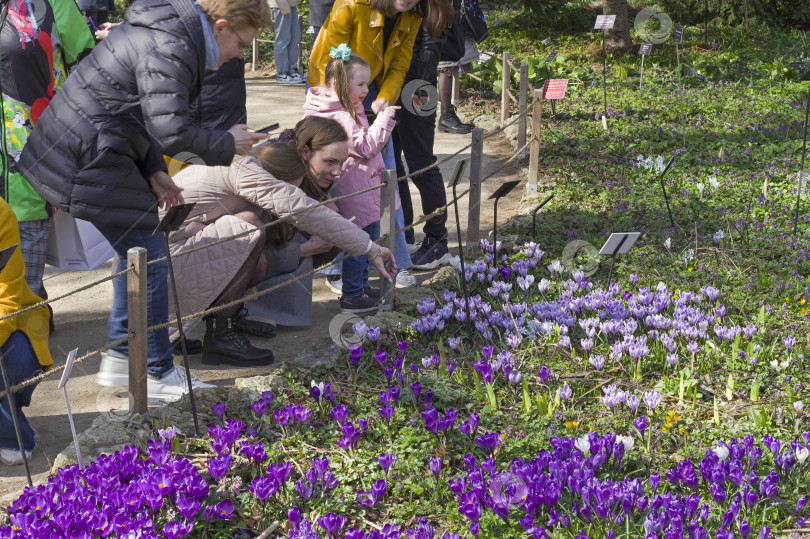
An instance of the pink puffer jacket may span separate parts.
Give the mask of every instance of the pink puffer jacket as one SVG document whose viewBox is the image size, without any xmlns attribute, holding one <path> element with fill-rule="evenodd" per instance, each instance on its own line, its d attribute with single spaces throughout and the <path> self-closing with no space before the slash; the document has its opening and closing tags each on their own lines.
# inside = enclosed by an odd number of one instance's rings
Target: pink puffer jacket
<svg viewBox="0 0 810 539">
<path fill-rule="evenodd" d="M 381 173 L 385 167 L 381 153 L 388 141 L 396 123 L 394 119 L 379 114 L 373 125 L 369 126 L 361 103 L 356 106 L 357 116 L 363 127 L 357 124 L 349 112 L 345 110 L 337 99 L 331 99 L 323 87 L 313 87 L 308 90 L 304 107 L 304 117 L 319 116 L 333 118 L 343 126 L 349 138 L 349 156 L 342 169 L 340 177 L 334 182 L 337 196 L 343 196 L 381 184 Z M 340 213 L 346 219 L 355 218 L 354 223 L 361 228 L 380 220 L 380 189 L 336 202 Z M 399 197 L 396 208 L 400 207 Z"/>
</svg>

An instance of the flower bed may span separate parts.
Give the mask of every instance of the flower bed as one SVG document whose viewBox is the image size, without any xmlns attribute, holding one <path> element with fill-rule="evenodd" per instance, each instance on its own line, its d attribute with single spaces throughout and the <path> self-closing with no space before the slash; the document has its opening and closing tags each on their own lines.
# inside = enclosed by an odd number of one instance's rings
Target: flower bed
<svg viewBox="0 0 810 539">
<path fill-rule="evenodd" d="M 143 449 L 132 447 L 101 457 L 81 470 L 74 466 L 61 469 L 46 485 L 28 489 L 9 509 L 12 526 L 0 529 L 0 537 L 254 537 L 277 521 L 274 536 L 297 538 L 454 538 L 468 534 L 480 537 L 728 537 L 769 536 L 804 525 L 810 432 L 794 435 L 774 418 L 780 415 L 801 422 L 803 409 L 790 383 L 801 350 L 794 337 L 766 331 L 764 309 L 749 319 L 740 311 L 731 316 L 718 289 L 707 285 L 696 291 L 670 291 L 663 283 L 650 288 L 632 278 L 625 289 L 614 283 L 605 291 L 576 272 L 565 280 L 554 261 L 546 267 L 541 250 L 534 243 L 507 254 L 482 241 L 485 257 L 466 266 L 469 302 L 456 287 L 419 302 L 411 329 L 404 335 L 381 335 L 379 328 L 358 324 L 344 366 L 308 381 L 288 375 L 287 385 L 250 402 L 217 403 L 211 410 L 220 419 L 209 427 L 207 438 L 180 440 L 171 426 Z"/>
</svg>

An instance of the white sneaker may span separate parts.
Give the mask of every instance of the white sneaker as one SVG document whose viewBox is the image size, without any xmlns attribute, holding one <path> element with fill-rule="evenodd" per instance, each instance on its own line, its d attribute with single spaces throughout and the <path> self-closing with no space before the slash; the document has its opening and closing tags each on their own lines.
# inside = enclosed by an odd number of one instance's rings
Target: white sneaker
<svg viewBox="0 0 810 539">
<path fill-rule="evenodd" d="M 421 244 L 417 243 L 407 243 L 407 248 L 409 252 L 409 254 L 413 255 L 414 254 L 418 251 L 421 246 Z"/>
<path fill-rule="evenodd" d="M 192 372 L 191 373 L 192 388 L 197 389 L 208 389 L 217 387 L 216 385 L 203 382 Z M 186 377 L 186 373 L 185 368 L 174 367 L 175 368 L 183 382 L 185 386 L 187 386 Z"/>
<path fill-rule="evenodd" d="M 99 370 L 96 376 L 96 383 L 102 386 L 110 387 L 123 386 L 128 386 L 129 363 L 127 358 L 122 358 L 112 355 L 107 352 L 101 352 L 101 362 Z"/>
<path fill-rule="evenodd" d="M 417 281 L 416 277 L 411 274 L 407 269 L 402 269 L 397 272 L 396 277 L 396 288 L 405 288 L 417 285 Z"/>
<path fill-rule="evenodd" d="M 17 449 L 0 448 L 0 461 L 7 465 L 18 465 L 23 464 L 23 457 L 21 451 Z M 25 455 L 26 461 L 30 462 L 33 450 L 25 450 Z"/>
<path fill-rule="evenodd" d="M 163 403 L 175 402 L 187 392 L 187 383 L 185 373 L 182 369 L 175 367 L 161 378 L 154 377 L 150 375 L 147 376 L 147 392 L 149 400 L 154 401 L 159 401 Z M 197 389 L 212 388 L 216 386 L 200 382 L 192 373 L 192 388 Z"/>
<path fill-rule="evenodd" d="M 342 295 L 342 275 L 336 275 L 334 276 L 328 276 L 325 280 L 326 286 L 334 293 L 338 295 Z"/>
</svg>

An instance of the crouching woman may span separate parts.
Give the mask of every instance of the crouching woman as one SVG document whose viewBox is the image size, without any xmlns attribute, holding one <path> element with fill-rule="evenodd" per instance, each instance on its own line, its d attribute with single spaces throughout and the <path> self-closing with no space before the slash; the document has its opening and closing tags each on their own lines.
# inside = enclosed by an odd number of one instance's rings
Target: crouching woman
<svg viewBox="0 0 810 539">
<path fill-rule="evenodd" d="M 268 231 L 261 226 L 278 218 L 287 218 L 292 226 L 340 248 L 355 256 L 366 255 L 383 276 L 390 277 L 384 266 L 390 260 L 396 270 L 391 252 L 372 242 L 364 231 L 325 206 L 321 206 L 295 185 L 275 178 L 254 156 L 237 157 L 229 167 L 189 166 L 174 176 L 174 182 L 181 188 L 186 202 L 195 202 L 196 206 L 180 228 L 170 235 L 170 247 L 177 284 L 178 299 L 182 315 L 231 303 L 244 297 L 246 290 L 264 281 L 269 270 L 265 249 Z M 272 351 L 254 347 L 238 328 L 238 315 L 241 305 L 236 305 L 219 311 L 206 319 L 207 325 L 203 343 L 202 362 L 208 364 L 228 363 L 240 366 L 257 366 L 270 364 L 274 360 Z M 339 176 L 342 163 L 348 158 L 348 137 L 338 122 L 323 118 L 318 137 L 307 150 L 308 161 L 319 164 L 314 170 L 330 183 Z M 247 234 L 218 244 L 221 239 L 245 233 Z M 190 319 L 183 327 L 187 331 L 196 323 Z M 194 249 L 214 243 L 211 247 L 183 254 Z"/>
</svg>

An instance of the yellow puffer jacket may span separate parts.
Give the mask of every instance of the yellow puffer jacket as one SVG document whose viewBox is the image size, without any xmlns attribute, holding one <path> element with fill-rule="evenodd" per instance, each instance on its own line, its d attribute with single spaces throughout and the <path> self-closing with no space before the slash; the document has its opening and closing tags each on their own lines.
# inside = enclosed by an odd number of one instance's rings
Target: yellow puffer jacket
<svg viewBox="0 0 810 539">
<path fill-rule="evenodd" d="M 342 43 L 347 43 L 351 50 L 369 63 L 371 70 L 371 80 L 376 80 L 379 91 L 378 98 L 384 98 L 393 105 L 399 96 L 412 56 L 414 43 L 422 19 L 411 11 L 400 14 L 389 40 L 389 46 L 384 48 L 383 39 L 384 15 L 370 6 L 369 0 L 337 0 L 329 16 L 321 29 L 312 51 L 309 68 L 308 83 L 312 86 L 320 85 L 328 61 L 331 48 L 336 47 Z"/>
<path fill-rule="evenodd" d="M 10 207 L 4 200 L 0 198 L 0 250 L 13 246 L 17 246 L 6 266 L 0 273 L 0 318 L 40 302 L 40 298 L 33 293 L 24 278 L 24 267 L 23 258 L 19 247 L 20 241 L 17 221 Z M 43 306 L 23 314 L 0 321 L 0 345 L 4 344 L 12 333 L 18 330 L 24 333 L 28 338 L 43 370 L 47 370 L 54 364 L 48 348 L 49 324 L 49 313 L 47 307 Z"/>
</svg>

